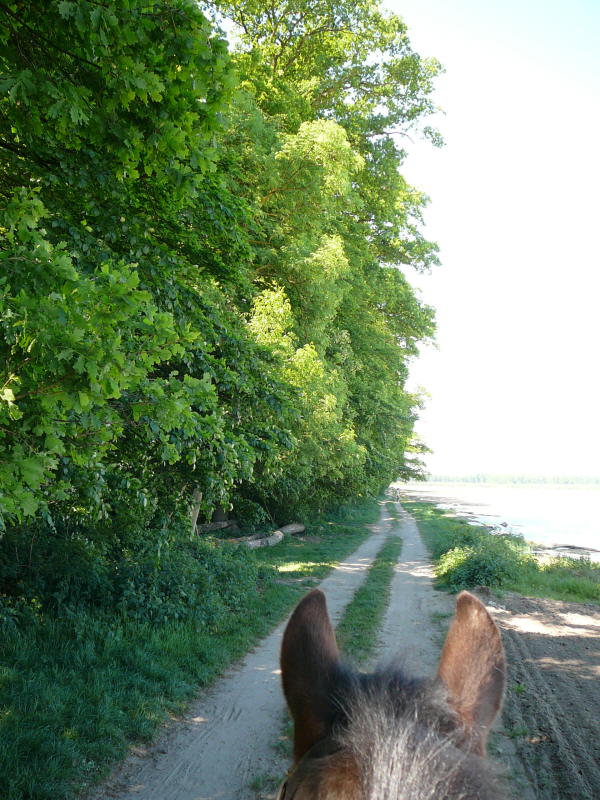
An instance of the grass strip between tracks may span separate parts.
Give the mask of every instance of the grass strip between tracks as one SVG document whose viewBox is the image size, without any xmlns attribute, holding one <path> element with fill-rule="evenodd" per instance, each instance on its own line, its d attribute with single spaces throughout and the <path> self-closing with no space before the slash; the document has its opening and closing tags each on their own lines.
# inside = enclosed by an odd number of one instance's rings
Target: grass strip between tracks
<svg viewBox="0 0 600 800">
<path fill-rule="evenodd" d="M 363 664 L 373 655 L 383 617 L 388 606 L 391 582 L 396 564 L 402 548 L 402 540 L 399 536 L 389 535 L 370 568 L 366 579 L 356 592 L 335 631 L 341 651 L 358 664 Z"/>
</svg>

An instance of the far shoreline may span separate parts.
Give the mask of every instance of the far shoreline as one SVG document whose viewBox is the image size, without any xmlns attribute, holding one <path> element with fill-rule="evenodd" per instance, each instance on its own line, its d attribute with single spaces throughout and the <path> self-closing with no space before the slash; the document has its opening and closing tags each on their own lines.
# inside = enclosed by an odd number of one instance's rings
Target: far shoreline
<svg viewBox="0 0 600 800">
<path fill-rule="evenodd" d="M 583 489 L 587 488 L 600 489 L 600 477 L 586 476 L 555 476 L 551 477 L 537 476 L 496 476 L 477 475 L 473 476 L 463 476 L 449 477 L 430 476 L 423 480 L 407 481 L 408 485 L 446 485 L 504 487 L 545 488 L 574 488 Z"/>
<path fill-rule="evenodd" d="M 572 541 L 568 541 L 569 533 L 554 535 L 551 541 L 540 541 L 525 520 L 517 520 L 509 514 L 503 513 L 500 508 L 490 508 L 488 504 L 478 502 L 472 498 L 470 500 L 452 495 L 452 488 L 469 490 L 469 491 L 502 489 L 556 492 L 567 490 L 600 492 L 600 483 L 577 484 L 573 483 L 520 483 L 482 482 L 453 480 L 437 481 L 429 480 L 425 481 L 397 482 L 393 484 L 399 495 L 411 500 L 431 503 L 472 524 L 485 527 L 493 534 L 507 533 L 523 537 L 527 542 L 533 553 L 541 559 L 566 557 L 600 562 L 600 546 L 592 546 L 589 542 L 581 543 L 576 533 L 571 534 Z"/>
</svg>

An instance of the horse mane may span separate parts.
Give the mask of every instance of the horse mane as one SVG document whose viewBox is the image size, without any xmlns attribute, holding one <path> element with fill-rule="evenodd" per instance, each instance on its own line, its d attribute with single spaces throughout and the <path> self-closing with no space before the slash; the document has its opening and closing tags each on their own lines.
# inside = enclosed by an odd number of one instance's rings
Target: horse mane
<svg viewBox="0 0 600 800">
<path fill-rule="evenodd" d="M 351 752 L 358 767 L 365 800 L 484 800 L 497 800 L 502 796 L 500 787 L 490 763 L 470 749 L 470 736 L 449 704 L 447 690 L 440 680 L 419 680 L 408 678 L 398 668 L 379 671 L 362 682 L 363 687 L 350 698 L 348 723 L 338 734 L 339 745 Z"/>
<path fill-rule="evenodd" d="M 355 673 L 346 665 L 339 663 L 328 704 L 331 735 L 319 742 L 306 754 L 290 786 L 290 797 L 299 800 L 305 797 L 327 800 L 424 800 L 500 800 L 506 796 L 495 770 L 487 760 L 469 749 L 469 734 L 449 704 L 447 689 L 439 679 L 431 680 L 410 677 L 396 666 L 382 668 L 372 674 Z"/>
</svg>

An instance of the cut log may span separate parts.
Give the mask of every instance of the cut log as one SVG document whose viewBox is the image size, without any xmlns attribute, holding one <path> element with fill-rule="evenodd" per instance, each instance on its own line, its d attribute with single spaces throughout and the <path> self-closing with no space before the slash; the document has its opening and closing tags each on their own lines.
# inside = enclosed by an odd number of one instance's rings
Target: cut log
<svg viewBox="0 0 600 800">
<path fill-rule="evenodd" d="M 300 523 L 290 523 L 290 524 L 283 526 L 279 529 L 285 534 L 289 534 L 296 535 L 302 533 L 306 530 L 304 525 Z"/>
<path fill-rule="evenodd" d="M 253 541 L 260 540 L 266 538 L 272 534 L 264 530 L 264 532 L 260 532 L 249 536 L 244 538 L 245 541 Z"/>
<path fill-rule="evenodd" d="M 284 537 L 282 530 L 277 530 L 268 536 L 255 539 L 247 540 L 243 543 L 249 548 L 254 549 L 259 547 L 272 546 L 282 541 Z"/>
</svg>

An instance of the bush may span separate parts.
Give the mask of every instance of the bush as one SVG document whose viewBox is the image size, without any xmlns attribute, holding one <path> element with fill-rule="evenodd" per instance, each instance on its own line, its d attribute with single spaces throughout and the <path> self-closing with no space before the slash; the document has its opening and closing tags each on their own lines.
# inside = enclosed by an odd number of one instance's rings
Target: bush
<svg viewBox="0 0 600 800">
<path fill-rule="evenodd" d="M 481 544 L 481 533 L 473 526 L 454 520 L 445 519 L 446 525 L 439 524 L 439 520 L 434 522 L 435 537 L 432 540 L 432 554 L 436 560 L 440 558 L 446 553 L 455 548 L 468 549 L 477 549 Z"/>
<path fill-rule="evenodd" d="M 531 553 L 526 542 L 520 536 L 491 534 L 485 527 L 471 525 L 467 521 L 451 516 L 431 503 L 403 501 L 403 506 L 417 517 L 420 531 L 436 563 L 435 570 L 439 585 L 454 591 L 479 585 L 508 589 L 524 594 L 580 602 L 600 602 L 600 565 L 589 560 L 560 557 L 540 560 Z"/>
<path fill-rule="evenodd" d="M 436 563 L 435 571 L 439 584 L 453 591 L 480 585 L 490 587 L 502 587 L 515 578 L 518 571 L 534 562 L 523 539 L 519 536 L 491 534 L 486 528 L 470 524 L 464 520 L 448 516 L 442 511 L 430 505 L 406 503 L 407 508 L 417 515 L 423 535 Z"/>
<path fill-rule="evenodd" d="M 515 572 L 515 552 L 503 543 L 494 541 L 486 542 L 480 538 L 479 542 L 474 546 L 455 547 L 443 554 L 440 558 L 436 567 L 436 574 L 441 585 L 446 586 L 454 591 L 478 585 L 490 587 L 500 587 Z"/>
<path fill-rule="evenodd" d="M 0 624 L 9 627 L 32 621 L 32 613 L 68 616 L 90 613 L 103 616 L 116 614 L 143 622 L 193 621 L 202 630 L 212 630 L 222 622 L 226 615 L 247 605 L 248 599 L 269 576 L 271 571 L 258 567 L 254 554 L 224 542 L 183 538 L 181 532 L 167 535 L 160 531 L 145 531 L 145 538 L 133 547 L 130 540 L 121 543 L 115 535 L 108 545 L 104 537 L 95 537 L 95 529 L 61 530 L 42 525 L 25 529 L 20 527 L 9 531 L 0 542 Z"/>
<path fill-rule="evenodd" d="M 21 601 L 38 603 L 41 611 L 73 610 L 80 607 L 105 608 L 111 605 L 113 594 L 113 584 L 110 572 L 110 559 L 106 549 L 98 546 L 84 530 L 58 530 L 45 523 L 8 529 L 0 541 L 0 590 L 14 603 Z"/>
<path fill-rule="evenodd" d="M 266 578 L 266 572 L 258 569 L 252 554 L 226 543 L 219 545 L 209 541 L 192 541 L 175 545 L 159 560 L 152 556 L 124 561 L 119 570 L 117 606 L 127 616 L 159 622 L 192 619 L 203 629 L 214 630 L 222 623 L 228 613 L 238 611 L 246 606 L 250 595 L 256 592 L 258 584 Z"/>
</svg>

